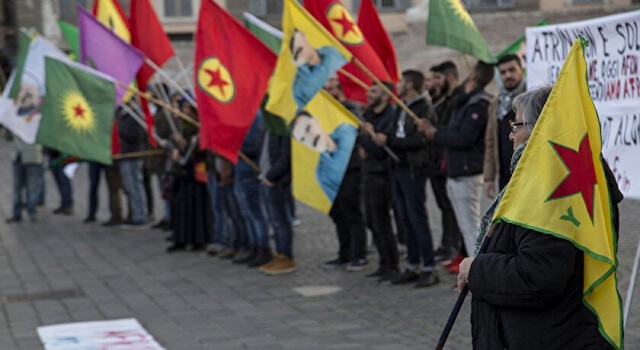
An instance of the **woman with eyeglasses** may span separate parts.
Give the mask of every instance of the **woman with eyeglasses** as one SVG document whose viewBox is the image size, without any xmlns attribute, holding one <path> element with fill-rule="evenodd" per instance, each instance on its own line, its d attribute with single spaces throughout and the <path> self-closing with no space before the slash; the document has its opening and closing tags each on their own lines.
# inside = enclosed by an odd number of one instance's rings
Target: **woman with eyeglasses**
<svg viewBox="0 0 640 350">
<path fill-rule="evenodd" d="M 597 317 L 583 304 L 583 253 L 569 241 L 509 223 L 497 223 L 486 252 L 462 260 L 457 286 L 461 290 L 467 283 L 472 294 L 472 313 L 471 317 L 473 346 L 474 350 L 518 349 L 612 349 L 611 345 L 599 334 Z M 512 105 L 516 113 L 515 121 L 511 122 L 510 139 L 513 143 L 514 153 L 511 163 L 512 173 L 520 158 L 551 91 L 551 87 L 543 87 L 521 94 L 515 98 Z M 617 232 L 618 215 L 617 204 L 623 199 L 611 172 L 603 160 L 614 207 L 614 223 Z M 495 210 L 503 195 L 504 189 L 483 216 L 479 230 L 479 243 L 488 230 Z M 539 177 L 547 176 L 540 172 Z"/>
</svg>

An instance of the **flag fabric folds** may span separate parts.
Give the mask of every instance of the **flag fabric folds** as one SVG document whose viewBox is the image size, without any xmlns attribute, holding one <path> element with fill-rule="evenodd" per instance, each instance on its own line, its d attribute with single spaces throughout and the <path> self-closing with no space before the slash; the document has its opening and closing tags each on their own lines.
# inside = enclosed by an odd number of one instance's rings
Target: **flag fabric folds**
<svg viewBox="0 0 640 350">
<path fill-rule="evenodd" d="M 131 37 L 128 20 L 122 8 L 118 2 L 118 0 L 95 0 L 93 10 L 93 15 L 104 25 L 109 28 L 126 42 L 131 42 Z"/>
<path fill-rule="evenodd" d="M 276 55 L 280 50 L 283 35 L 282 32 L 257 18 L 247 12 L 243 13 L 244 23 L 248 30 L 255 36 L 273 52 L 274 52 L 274 60 Z M 284 119 L 266 110 L 265 107 L 268 102 L 269 97 L 266 94 L 260 107 L 263 119 L 267 128 L 272 134 L 280 136 L 290 136 L 290 131 Z"/>
<path fill-rule="evenodd" d="M 577 40 L 572 47 L 551 93 L 530 137 L 527 146 L 492 220 L 508 222 L 571 241 L 576 247 L 584 252 L 584 303 L 598 317 L 600 334 L 617 349 L 623 348 L 623 337 L 621 301 L 617 291 L 617 241 L 612 220 L 612 206 L 601 158 L 602 144 L 599 119 L 590 95 L 587 79 L 587 67 L 583 49 L 585 43 Z"/>
<path fill-rule="evenodd" d="M 47 98 L 42 108 L 42 120 L 37 136 L 37 142 L 43 145 L 74 156 L 83 159 L 91 160 L 105 164 L 111 164 L 111 129 L 115 112 L 115 92 L 113 82 L 95 74 L 79 66 L 68 64 L 52 58 L 45 58 Z"/>
<path fill-rule="evenodd" d="M 77 27 L 61 20 L 59 20 L 58 25 L 64 38 L 73 54 L 73 59 L 78 61 L 80 57 L 79 30 Z"/>
<path fill-rule="evenodd" d="M 525 38 L 524 34 L 521 35 L 513 42 L 497 55 L 497 59 L 508 54 L 512 54 L 519 55 L 522 59 L 523 64 L 526 63 L 524 57 L 523 57 L 526 53 Z M 548 25 L 548 19 L 544 19 L 535 25 L 537 26 L 544 26 Z"/>
<path fill-rule="evenodd" d="M 293 193 L 296 198 L 306 204 L 326 214 L 330 211 L 347 168 L 355 143 L 357 135 L 357 118 L 340 103 L 325 91 L 321 90 L 307 105 L 302 113 L 294 119 L 291 125 L 292 135 L 291 141 L 292 181 Z M 327 144 L 334 144 L 334 146 L 322 146 Z"/>
<path fill-rule="evenodd" d="M 269 90 L 269 99 L 266 109 L 270 112 L 282 117 L 285 121 L 290 122 L 318 92 L 323 86 L 329 76 L 333 74 L 345 64 L 352 59 L 352 54 L 328 32 L 295 0 L 285 0 L 282 22 L 283 34 L 283 41 L 273 77 L 271 78 Z"/>
<path fill-rule="evenodd" d="M 24 36 L 20 46 L 17 65 L 11 83 L 7 85 L 2 97 L 2 117 L 0 122 L 15 135 L 28 143 L 35 143 L 41 117 L 41 107 L 46 99 L 45 82 L 45 57 L 53 57 L 65 62 L 72 62 L 69 58 L 54 45 L 42 36 L 38 36 L 32 40 Z"/>
<path fill-rule="evenodd" d="M 77 5 L 78 21 L 78 25 L 80 32 L 80 62 L 100 71 L 114 78 L 115 80 L 124 84 L 128 84 L 133 81 L 144 60 L 143 54 L 138 50 L 125 42 L 106 27 L 97 21 L 92 15 L 79 5 Z M 115 103 L 119 105 L 127 91 L 126 87 L 116 85 L 116 99 Z"/>
<path fill-rule="evenodd" d="M 440 0 L 429 2 L 429 15 L 427 23 L 427 44 L 445 46 L 450 48 L 473 56 L 486 63 L 495 63 L 496 59 L 463 4 L 461 0 Z"/>
<path fill-rule="evenodd" d="M 202 0 L 196 36 L 195 70 L 196 100 L 198 104 L 201 125 L 200 132 L 200 147 L 210 149 L 235 163 L 244 138 L 253 121 L 261 102 L 276 60 L 275 55 L 236 20 L 212 0 Z"/>
<path fill-rule="evenodd" d="M 337 39 L 353 54 L 353 56 L 366 66 L 369 71 L 380 80 L 390 82 L 392 79 L 386 69 L 384 63 L 370 44 L 359 27 L 353 20 L 350 14 L 339 0 L 316 0 L 314 1 L 306 1 L 304 4 L 306 9 Z M 346 74 L 339 73 L 340 82 L 347 97 L 356 101 L 366 102 L 366 94 L 373 81 L 365 72 L 352 62 L 345 65 L 344 70 Z"/>
<path fill-rule="evenodd" d="M 400 80 L 400 74 L 396 51 L 390 38 L 379 17 L 374 4 L 372 0 L 362 0 L 358 18 L 358 24 L 364 36 L 383 63 L 392 81 L 396 82 Z"/>
</svg>

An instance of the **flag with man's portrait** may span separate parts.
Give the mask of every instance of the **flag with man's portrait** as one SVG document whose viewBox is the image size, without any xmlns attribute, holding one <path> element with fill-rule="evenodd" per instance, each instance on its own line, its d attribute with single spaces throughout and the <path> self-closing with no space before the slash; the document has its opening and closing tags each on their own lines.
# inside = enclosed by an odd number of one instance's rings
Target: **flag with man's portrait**
<svg viewBox="0 0 640 350">
<path fill-rule="evenodd" d="M 283 40 L 275 71 L 271 79 L 268 92 L 269 100 L 266 109 L 273 114 L 280 116 L 288 122 L 294 118 L 298 111 L 302 110 L 324 85 L 327 79 L 339 69 L 352 59 L 352 54 L 325 29 L 295 0 L 285 0 L 282 22 L 283 34 Z"/>
<path fill-rule="evenodd" d="M 292 184 L 294 197 L 304 203 L 326 214 L 330 211 L 348 166 L 353 150 L 357 136 L 358 120 L 349 110 L 323 89 L 309 102 L 303 111 L 304 115 L 296 117 L 292 125 L 291 151 L 292 171 Z M 336 148 L 320 152 L 312 147 L 321 141 L 314 135 L 309 139 L 310 130 L 315 126 L 321 128 L 323 133 L 329 136 Z M 301 118 L 314 119 L 317 123 L 298 125 Z"/>
<path fill-rule="evenodd" d="M 617 288 L 617 239 L 612 216 L 612 204 L 603 164 L 600 122 L 590 94 L 587 78 L 587 68 L 583 47 L 587 43 L 576 40 L 571 49 L 550 95 L 532 132 L 522 156 L 495 212 L 493 220 L 507 222 L 570 241 L 584 253 L 583 303 L 597 316 L 601 335 L 617 349 L 623 348 L 622 307 Z"/>
</svg>

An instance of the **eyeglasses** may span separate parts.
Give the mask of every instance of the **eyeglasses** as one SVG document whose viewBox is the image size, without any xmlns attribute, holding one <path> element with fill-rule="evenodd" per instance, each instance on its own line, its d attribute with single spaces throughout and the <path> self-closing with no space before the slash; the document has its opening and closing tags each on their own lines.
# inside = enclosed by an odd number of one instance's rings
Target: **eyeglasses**
<svg viewBox="0 0 640 350">
<path fill-rule="evenodd" d="M 511 130 L 512 133 L 516 133 L 518 130 L 520 126 L 529 125 L 530 123 L 525 122 L 521 122 L 509 121 L 510 126 Z"/>
</svg>

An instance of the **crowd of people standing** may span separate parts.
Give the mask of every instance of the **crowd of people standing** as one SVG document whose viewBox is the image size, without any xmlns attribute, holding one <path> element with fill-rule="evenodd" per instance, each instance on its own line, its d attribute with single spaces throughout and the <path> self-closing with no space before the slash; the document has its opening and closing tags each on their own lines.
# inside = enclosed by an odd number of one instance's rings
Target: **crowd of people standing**
<svg viewBox="0 0 640 350">
<path fill-rule="evenodd" d="M 487 196 L 495 196 L 497 184 L 502 189 L 508 181 L 511 155 L 510 124 L 514 117 L 511 100 L 524 90 L 523 70 L 519 56 L 508 55 L 501 58 L 497 65 L 502 83 L 500 93 L 495 99 L 484 90 L 494 77 L 494 66 L 479 62 L 464 81 L 459 79 L 457 67 L 450 60 L 434 66 L 425 74 L 417 70 L 405 70 L 395 90 L 409 110 L 394 104 L 381 86 L 371 85 L 364 105 L 346 99 L 337 77 L 329 78 L 324 88 L 361 120 L 360 132 L 345 175 L 329 215 L 335 224 L 339 249 L 335 258 L 323 263 L 323 267 L 359 271 L 367 268 L 367 228 L 379 255 L 378 266 L 367 276 L 394 284 L 412 284 L 416 287 L 427 287 L 440 282 L 436 266 L 441 264 L 454 274 L 463 258 L 473 252 L 480 218 L 480 204 L 483 188 Z M 167 252 L 198 251 L 252 267 L 271 275 L 289 273 L 297 270 L 293 250 L 294 227 L 298 222 L 291 187 L 291 138 L 270 131 L 261 112 L 257 114 L 241 149 L 243 155 L 236 165 L 222 157 L 198 147 L 197 111 L 186 97 L 164 91 L 161 95 L 168 95 L 173 109 L 154 107 L 155 130 L 153 134 L 163 151 L 151 156 L 116 159 L 112 165 L 89 162 L 89 194 L 85 224 L 95 223 L 99 204 L 98 191 L 101 177 L 104 172 L 108 189 L 110 218 L 103 225 L 135 230 L 148 228 L 163 229 L 169 231 Z M 37 208 L 45 203 L 44 169 L 50 169 L 62 201 L 54 214 L 74 215 L 73 186 L 63 167 L 74 159 L 37 145 L 28 145 L 15 136 L 12 151 L 14 182 L 13 212 L 7 223 L 21 222 L 25 210 L 30 220 L 37 221 Z M 147 132 L 136 113 L 140 108 L 134 99 L 117 110 L 116 118 L 121 155 L 131 154 L 150 149 Z M 429 182 L 442 216 L 442 241 L 433 242 L 426 202 L 426 187 Z M 155 200 L 162 201 L 162 213 L 154 213 Z M 125 195 L 127 206 L 122 205 L 121 192 Z M 406 263 L 399 261 L 406 249 Z M 190 120 L 181 117 L 176 110 L 188 116 Z"/>
</svg>

